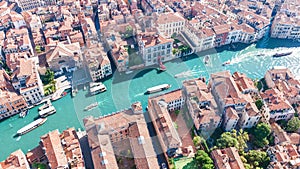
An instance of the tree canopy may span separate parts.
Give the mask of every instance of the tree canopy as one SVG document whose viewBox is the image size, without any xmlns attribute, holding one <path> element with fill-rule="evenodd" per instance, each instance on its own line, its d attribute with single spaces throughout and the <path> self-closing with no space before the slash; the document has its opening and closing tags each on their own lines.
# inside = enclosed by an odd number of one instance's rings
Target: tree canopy
<svg viewBox="0 0 300 169">
<path fill-rule="evenodd" d="M 213 163 L 213 161 L 206 152 L 202 150 L 198 150 L 196 153 L 195 157 L 196 161 L 201 168 L 212 169 L 214 168 Z"/>
<path fill-rule="evenodd" d="M 47 69 L 44 76 L 42 76 L 42 80 L 44 84 L 48 84 L 52 82 L 53 82 L 54 78 L 54 72 L 49 69 Z"/>
<path fill-rule="evenodd" d="M 256 167 L 263 168 L 267 168 L 268 165 L 270 161 L 270 159 L 267 154 L 268 153 L 258 150 L 250 150 L 249 152 L 245 153 L 245 155 L 244 156 L 247 161 L 246 163 L 251 167 L 249 168 L 258 168 Z"/>
<path fill-rule="evenodd" d="M 237 148 L 239 152 L 243 152 L 246 147 L 247 149 L 247 144 L 246 144 L 249 139 L 248 133 L 240 129 L 238 133 L 236 130 L 232 130 L 231 132 L 226 132 L 222 133 L 220 138 L 218 139 L 217 140 L 216 145 L 218 148 L 222 148 L 233 147 Z"/>
<path fill-rule="evenodd" d="M 255 104 L 258 109 L 258 110 L 262 110 L 261 109 L 263 105 L 263 101 L 260 99 L 256 101 L 255 100 Z"/>
<path fill-rule="evenodd" d="M 254 141 L 253 141 L 255 145 L 259 147 L 263 147 L 269 144 L 269 142 L 267 138 L 270 135 L 271 131 L 270 125 L 269 125 L 265 123 L 260 123 L 256 126 L 255 127 L 253 133 Z"/>
<path fill-rule="evenodd" d="M 298 130 L 300 126 L 300 121 L 298 117 L 293 117 L 293 118 L 289 120 L 287 124 L 286 131 L 290 132 L 294 132 Z"/>
</svg>

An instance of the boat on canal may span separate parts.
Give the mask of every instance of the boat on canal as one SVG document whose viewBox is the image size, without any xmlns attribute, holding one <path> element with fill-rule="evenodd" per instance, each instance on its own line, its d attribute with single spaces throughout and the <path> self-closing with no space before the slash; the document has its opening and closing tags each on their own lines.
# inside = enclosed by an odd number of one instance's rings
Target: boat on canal
<svg viewBox="0 0 300 169">
<path fill-rule="evenodd" d="M 209 57 L 211 56 L 207 55 L 204 57 L 204 63 L 207 64 L 208 64 L 209 61 Z"/>
<path fill-rule="evenodd" d="M 91 95 L 95 95 L 99 93 L 105 92 L 107 90 L 105 85 L 104 84 L 100 82 L 96 83 L 97 82 L 91 82 L 90 85 L 90 93 Z"/>
<path fill-rule="evenodd" d="M 45 109 L 49 107 L 50 106 L 52 106 L 52 104 L 50 100 L 47 100 L 43 105 L 38 108 L 38 111 L 40 111 Z"/>
<path fill-rule="evenodd" d="M 23 135 L 31 131 L 40 126 L 46 122 L 47 118 L 40 118 L 36 120 L 25 126 L 17 131 L 17 135 Z"/>
<path fill-rule="evenodd" d="M 277 53 L 276 53 L 273 55 L 271 56 L 275 58 L 280 57 L 287 56 L 293 53 L 292 50 L 291 52 Z"/>
<path fill-rule="evenodd" d="M 161 85 L 155 86 L 147 89 L 146 94 L 149 94 L 161 91 L 169 89 L 171 86 L 172 85 L 167 84 L 163 84 Z"/>
<path fill-rule="evenodd" d="M 225 66 L 230 64 L 231 62 L 229 60 L 223 63 L 222 62 L 222 66 Z"/>
<path fill-rule="evenodd" d="M 63 88 L 60 89 L 54 93 L 51 99 L 53 101 L 57 100 L 67 95 L 67 92 L 63 91 L 66 89 L 61 89 Z"/>
<path fill-rule="evenodd" d="M 94 102 L 96 103 L 93 103 L 89 105 L 86 107 L 85 107 L 84 111 L 88 111 L 93 109 L 94 108 L 98 106 L 98 102 Z"/>
<path fill-rule="evenodd" d="M 40 111 L 39 112 L 39 116 L 42 117 L 46 117 L 55 113 L 56 113 L 56 111 L 55 107 L 51 105 L 52 106 L 47 107 L 47 108 Z"/>
<path fill-rule="evenodd" d="M 28 110 L 26 110 L 21 112 L 20 111 L 19 116 L 20 118 L 24 118 L 28 113 Z"/>
</svg>

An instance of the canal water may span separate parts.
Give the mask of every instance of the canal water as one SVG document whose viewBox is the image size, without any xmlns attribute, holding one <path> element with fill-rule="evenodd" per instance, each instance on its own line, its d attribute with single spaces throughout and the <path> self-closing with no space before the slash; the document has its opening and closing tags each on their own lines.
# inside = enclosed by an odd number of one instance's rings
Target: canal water
<svg viewBox="0 0 300 169">
<path fill-rule="evenodd" d="M 171 90 L 181 87 L 181 82 L 186 79 L 202 76 L 209 78 L 209 74 L 219 71 L 228 70 L 232 73 L 236 70 L 246 74 L 251 78 L 256 79 L 262 78 L 266 71 L 274 66 L 284 66 L 290 68 L 295 75 L 300 77 L 300 44 L 295 42 L 286 40 L 264 39 L 257 44 L 247 45 L 241 45 L 227 46 L 214 50 L 207 51 L 199 54 L 195 54 L 185 58 L 176 60 L 166 63 L 167 71 L 163 72 L 159 72 L 154 68 L 149 68 L 126 75 L 115 72 L 113 76 L 103 82 L 107 88 L 106 92 L 93 96 L 89 96 L 88 91 L 81 89 L 73 99 L 70 95 L 52 103 L 57 108 L 57 113 L 48 117 L 46 123 L 34 130 L 22 136 L 14 137 L 16 131 L 32 121 L 38 116 L 37 107 L 31 109 L 29 114 L 25 118 L 21 119 L 17 116 L 15 116 L 0 122 L 0 161 L 4 160 L 11 152 L 20 148 L 25 152 L 37 146 L 41 136 L 52 130 L 58 129 L 61 131 L 69 127 L 79 128 L 83 129 L 82 120 L 84 117 L 92 115 L 96 117 L 110 114 L 129 107 L 131 102 L 140 101 L 146 109 L 148 95 L 144 94 L 147 88 L 157 85 L 165 83 L 171 84 Z M 287 50 L 292 50 L 293 52 L 290 56 L 286 56 L 281 58 L 272 58 L 272 54 L 276 52 L 282 52 Z M 90 111 L 83 111 L 84 108 L 94 102 L 98 102 L 100 106 Z M 210 54 L 210 61 L 206 66 L 203 62 L 203 56 Z M 221 66 L 224 61 L 230 61 L 231 65 Z M 173 77 L 176 75 L 178 78 Z"/>
</svg>

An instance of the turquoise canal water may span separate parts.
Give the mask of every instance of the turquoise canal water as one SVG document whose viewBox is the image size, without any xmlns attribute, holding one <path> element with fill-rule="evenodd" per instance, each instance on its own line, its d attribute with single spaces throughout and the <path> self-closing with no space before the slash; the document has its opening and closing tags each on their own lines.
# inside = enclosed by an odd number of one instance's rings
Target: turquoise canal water
<svg viewBox="0 0 300 169">
<path fill-rule="evenodd" d="M 237 71 L 243 72 L 251 78 L 261 78 L 265 74 L 266 70 L 276 66 L 284 66 L 289 67 L 296 76 L 300 76 L 300 44 L 289 41 L 272 39 L 274 40 L 263 40 L 257 44 L 247 45 L 238 45 L 235 51 L 226 50 L 229 48 L 225 47 L 216 50 L 212 50 L 197 55 L 193 55 L 183 59 L 180 59 L 166 63 L 167 72 L 158 73 L 156 69 L 151 68 L 142 70 L 128 75 L 115 72 L 112 78 L 103 81 L 107 88 L 107 92 L 99 94 L 95 96 L 89 96 L 87 90 L 79 90 L 78 94 L 73 98 L 69 95 L 53 103 L 57 110 L 56 114 L 49 116 L 45 124 L 30 132 L 22 136 L 14 137 L 16 131 L 32 121 L 38 116 L 37 107 L 31 109 L 29 114 L 24 119 L 20 119 L 18 116 L 12 117 L 1 122 L 0 123 L 1 132 L 0 137 L 0 161 L 4 159 L 13 151 L 20 148 L 25 152 L 37 146 L 41 136 L 52 130 L 58 129 L 61 131 L 69 127 L 79 128 L 83 129 L 82 120 L 85 117 L 90 115 L 97 116 L 103 116 L 129 107 L 131 102 L 137 101 L 141 101 L 145 109 L 147 105 L 147 99 L 150 95 L 143 95 L 147 88 L 166 83 L 173 85 L 170 90 L 180 88 L 182 80 L 195 77 L 204 76 L 208 79 L 210 73 L 224 70 L 228 70 L 232 72 Z M 294 54 L 280 58 L 271 58 L 276 51 L 284 51 L 286 50 L 292 50 Z M 83 111 L 84 108 L 94 102 L 99 102 L 99 107 L 87 112 Z M 203 58 L 206 54 L 210 54 L 210 63 L 204 66 Z M 222 66 L 222 62 L 230 60 L 231 64 L 226 66 Z M 174 78 L 175 75 L 181 78 Z"/>
</svg>

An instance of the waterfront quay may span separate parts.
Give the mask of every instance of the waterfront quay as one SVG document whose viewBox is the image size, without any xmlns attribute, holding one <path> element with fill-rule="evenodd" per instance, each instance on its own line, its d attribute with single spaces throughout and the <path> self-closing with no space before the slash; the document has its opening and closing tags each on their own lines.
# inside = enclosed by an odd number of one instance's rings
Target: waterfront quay
<svg viewBox="0 0 300 169">
<path fill-rule="evenodd" d="M 93 116 L 95 117 L 107 115 L 120 110 L 130 107 L 130 103 L 140 101 L 145 109 L 147 105 L 147 100 L 150 95 L 144 95 L 147 88 L 166 83 L 171 84 L 171 88 L 167 91 L 173 90 L 181 87 L 181 83 L 183 80 L 202 76 L 208 79 L 210 74 L 216 72 L 224 70 L 228 70 L 232 73 L 236 71 L 244 73 L 249 77 L 253 79 L 258 79 L 262 78 L 267 70 L 275 66 L 283 66 L 288 67 L 298 78 L 300 74 L 300 69 L 299 65 L 300 61 L 300 50 L 299 43 L 283 40 L 270 39 L 269 41 L 258 42 L 258 44 L 244 45 L 238 45 L 238 49 L 230 50 L 226 46 L 220 49 L 208 51 L 204 53 L 190 55 L 185 58 L 174 60 L 166 63 L 167 71 L 158 73 L 157 69 L 148 68 L 129 74 L 114 72 L 112 77 L 102 81 L 107 88 L 106 92 L 93 96 L 88 95 L 88 91 L 79 86 L 79 91 L 76 96 L 72 98 L 70 94 L 52 103 L 56 107 L 57 113 L 48 117 L 46 123 L 34 130 L 22 136 L 15 137 L 16 131 L 28 124 L 38 117 L 38 106 L 29 110 L 29 114 L 24 118 L 19 118 L 17 115 L 0 122 L 0 126 L 2 130 L 0 137 L 0 147 L 6 147 L 1 149 L 0 160 L 4 159 L 12 152 L 20 148 L 25 152 L 35 147 L 40 139 L 40 136 L 56 129 L 62 131 L 69 127 L 72 127 L 84 129 L 82 119 L 88 116 Z M 292 50 L 293 54 L 279 59 L 271 57 L 275 52 Z M 98 102 L 100 106 L 90 111 L 84 111 L 84 108 L 94 102 Z M 210 63 L 206 65 L 203 62 L 203 56 L 210 54 Z M 222 62 L 230 60 L 231 64 L 226 66 L 222 66 Z M 178 78 L 173 77 L 186 71 L 185 75 Z M 261 53 L 266 55 L 260 56 Z"/>
</svg>

